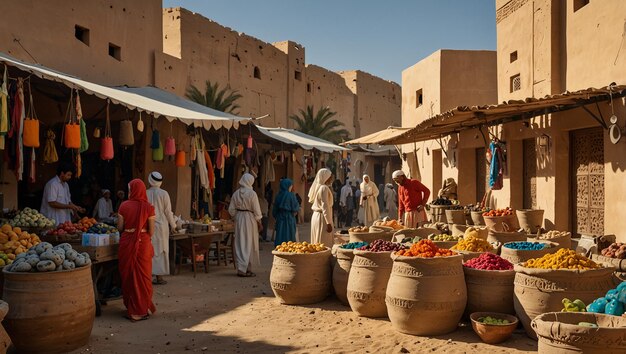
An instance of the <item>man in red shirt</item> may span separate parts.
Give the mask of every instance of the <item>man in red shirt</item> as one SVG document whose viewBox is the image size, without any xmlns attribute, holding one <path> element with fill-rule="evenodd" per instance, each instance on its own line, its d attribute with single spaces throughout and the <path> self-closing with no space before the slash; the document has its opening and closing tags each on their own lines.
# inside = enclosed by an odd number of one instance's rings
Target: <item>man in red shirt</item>
<svg viewBox="0 0 626 354">
<path fill-rule="evenodd" d="M 402 170 L 396 170 L 392 175 L 394 182 L 398 184 L 398 221 L 408 228 L 415 228 L 421 226 L 426 220 L 425 206 L 430 195 L 430 190 L 419 181 L 407 178 Z M 404 220 L 402 217 L 404 212 Z"/>
</svg>

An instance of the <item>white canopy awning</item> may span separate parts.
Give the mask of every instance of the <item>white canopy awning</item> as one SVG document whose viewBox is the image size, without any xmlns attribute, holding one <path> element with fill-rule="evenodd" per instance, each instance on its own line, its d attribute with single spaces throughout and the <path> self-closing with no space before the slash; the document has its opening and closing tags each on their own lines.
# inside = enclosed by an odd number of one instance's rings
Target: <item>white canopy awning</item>
<svg viewBox="0 0 626 354">
<path fill-rule="evenodd" d="M 91 95 L 104 99 L 108 98 L 114 103 L 156 116 L 162 116 L 170 121 L 177 119 L 188 125 L 192 124 L 196 127 L 213 128 L 237 128 L 240 123 L 246 124 L 250 118 L 236 116 L 231 114 L 212 109 L 180 97 L 171 93 L 151 86 L 141 87 L 110 87 L 86 81 L 70 75 L 62 73 L 40 65 L 27 63 L 14 58 L 0 51 L 0 62 L 30 73 L 43 79 L 59 82 L 71 88 L 80 89 Z"/>
<path fill-rule="evenodd" d="M 259 131 L 266 136 L 289 145 L 297 145 L 306 150 L 316 149 L 320 151 L 329 153 L 336 151 L 350 150 L 327 141 L 292 129 L 280 128 L 269 128 L 256 125 Z"/>
</svg>

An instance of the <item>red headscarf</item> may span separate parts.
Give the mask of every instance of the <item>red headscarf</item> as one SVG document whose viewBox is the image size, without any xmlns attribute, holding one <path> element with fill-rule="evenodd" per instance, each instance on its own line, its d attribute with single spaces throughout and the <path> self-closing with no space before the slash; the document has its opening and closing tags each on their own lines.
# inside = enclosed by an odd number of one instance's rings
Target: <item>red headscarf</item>
<svg viewBox="0 0 626 354">
<path fill-rule="evenodd" d="M 150 216 L 154 214 L 154 208 L 148 201 L 146 191 L 146 187 L 143 181 L 139 179 L 134 179 L 129 184 L 129 199 L 124 203 L 134 203 L 133 208 L 136 212 L 136 218 L 131 219 L 138 225 L 129 225 L 129 228 L 135 228 L 134 235 L 138 238 L 142 232 L 141 231 Z"/>
<path fill-rule="evenodd" d="M 133 179 L 129 184 L 129 200 L 131 200 L 148 203 L 146 189 L 146 187 L 142 180 L 138 179 Z"/>
</svg>

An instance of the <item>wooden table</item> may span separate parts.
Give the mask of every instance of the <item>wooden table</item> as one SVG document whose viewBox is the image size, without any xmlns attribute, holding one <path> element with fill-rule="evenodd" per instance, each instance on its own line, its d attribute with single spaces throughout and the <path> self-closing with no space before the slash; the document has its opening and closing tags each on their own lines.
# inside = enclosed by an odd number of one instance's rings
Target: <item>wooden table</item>
<svg viewBox="0 0 626 354">
<path fill-rule="evenodd" d="M 217 253 L 219 258 L 221 246 L 221 241 L 223 241 L 225 235 L 229 233 L 228 231 L 212 231 L 214 232 L 190 233 L 178 233 L 170 234 L 170 255 L 169 259 L 170 265 L 170 274 L 175 275 L 176 273 L 176 246 L 178 242 L 186 240 L 189 242 L 189 246 L 192 251 L 192 265 L 194 272 L 194 277 L 196 272 L 196 257 L 194 244 L 204 244 L 208 250 L 211 244 L 216 243 L 217 245 Z"/>
</svg>

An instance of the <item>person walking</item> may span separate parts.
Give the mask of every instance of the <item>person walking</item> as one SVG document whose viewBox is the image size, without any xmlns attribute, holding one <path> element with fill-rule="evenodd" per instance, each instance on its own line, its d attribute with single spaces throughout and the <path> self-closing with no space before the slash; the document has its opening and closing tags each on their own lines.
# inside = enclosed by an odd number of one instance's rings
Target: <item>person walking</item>
<svg viewBox="0 0 626 354">
<path fill-rule="evenodd" d="M 161 188 L 163 177 L 159 172 L 155 171 L 149 175 L 148 181 L 151 187 L 147 191 L 147 196 L 149 203 L 155 208 L 155 231 L 151 238 L 154 249 L 154 255 L 152 259 L 152 273 L 154 277 L 153 284 L 160 285 L 168 283 L 162 277 L 170 274 L 169 249 L 169 240 L 170 230 L 176 230 L 176 222 L 172 211 L 171 200 L 168 192 Z"/>
<path fill-rule="evenodd" d="M 351 184 L 347 178 L 346 183 L 342 188 L 340 194 L 340 207 L 342 208 L 345 218 L 344 220 L 345 222 L 344 227 L 350 227 L 352 222 L 352 214 L 354 206 L 353 192 Z"/>
<path fill-rule="evenodd" d="M 377 198 L 379 194 L 379 190 L 376 186 L 374 182 L 372 182 L 366 173 L 363 177 L 363 181 L 360 186 L 361 196 L 361 206 L 364 210 L 363 214 L 364 216 L 364 222 L 363 220 L 365 226 L 371 226 L 373 222 L 380 218 L 380 211 Z"/>
<path fill-rule="evenodd" d="M 425 206 L 430 195 L 430 190 L 419 181 L 407 178 L 402 170 L 397 170 L 393 172 L 392 178 L 397 185 L 398 183 L 398 221 L 406 227 L 411 228 L 415 228 L 421 226 L 426 220 Z"/>
<path fill-rule="evenodd" d="M 332 180 L 332 173 L 329 169 L 323 168 L 318 171 L 315 179 L 311 187 L 308 195 L 309 201 L 312 205 L 313 214 L 311 220 L 311 243 L 322 243 L 329 247 L 333 245 L 333 238 L 332 234 L 333 228 L 333 193 L 330 187 Z"/>
<path fill-rule="evenodd" d="M 275 226 L 276 232 L 275 243 L 276 247 L 284 242 L 292 241 L 296 241 L 296 216 L 300 207 L 296 198 L 292 191 L 293 183 L 291 179 L 285 178 L 280 181 L 280 190 L 275 199 L 272 211 L 272 215 L 275 220 Z"/>
<path fill-rule="evenodd" d="M 261 224 L 262 216 L 258 198 L 253 189 L 254 178 L 250 173 L 245 173 L 241 178 L 239 182 L 240 188 L 233 193 L 228 209 L 229 214 L 234 218 L 235 224 L 235 252 L 237 271 L 237 276 L 242 277 L 253 277 L 257 275 L 252 272 L 252 266 L 260 266 L 259 249 L 259 230 L 263 229 Z"/>
<path fill-rule="evenodd" d="M 155 228 L 155 211 L 153 206 L 148 202 L 145 184 L 139 179 L 134 179 L 129 184 L 129 199 L 121 204 L 119 211 L 117 226 L 122 232 L 119 245 L 118 254 L 119 269 L 121 280 L 123 299 L 124 304 L 127 309 L 126 317 L 132 322 L 148 319 L 150 314 L 156 313 L 156 308 L 152 300 L 153 291 L 152 282 L 152 259 L 154 251 L 151 241 Z"/>
<path fill-rule="evenodd" d="M 392 218 L 396 218 L 398 210 L 397 205 L 397 194 L 392 183 L 387 183 L 384 192 L 385 206 L 388 216 Z"/>
</svg>

